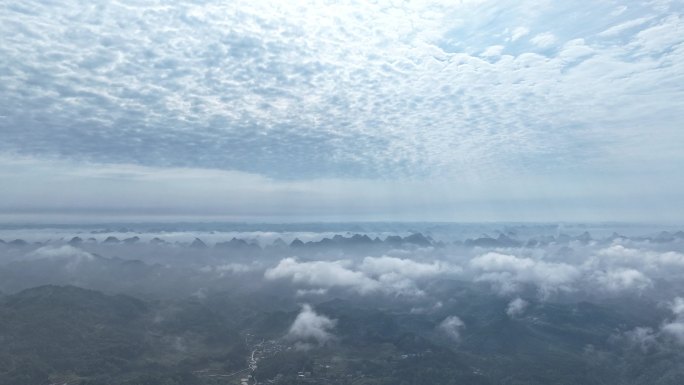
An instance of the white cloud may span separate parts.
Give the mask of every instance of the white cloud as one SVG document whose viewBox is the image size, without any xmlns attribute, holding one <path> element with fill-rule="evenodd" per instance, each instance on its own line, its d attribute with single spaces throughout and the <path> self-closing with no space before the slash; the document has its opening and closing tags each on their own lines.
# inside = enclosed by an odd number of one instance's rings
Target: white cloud
<svg viewBox="0 0 684 385">
<path fill-rule="evenodd" d="M 547 48 L 554 44 L 557 40 L 556 36 L 550 32 L 544 32 L 534 36 L 534 37 L 529 40 L 535 45 L 541 48 Z"/>
<path fill-rule="evenodd" d="M 426 306 L 412 307 L 410 311 L 411 314 L 424 314 L 433 312 L 442 308 L 444 304 L 440 301 L 436 301 L 432 306 Z"/>
<path fill-rule="evenodd" d="M 684 254 L 674 251 L 661 252 L 652 250 L 644 250 L 627 247 L 617 244 L 598 250 L 596 257 L 588 260 L 587 264 L 594 267 L 605 266 L 611 267 L 612 266 L 631 267 L 640 271 L 647 270 L 655 272 L 667 272 L 673 269 L 679 269 L 684 268 Z"/>
<path fill-rule="evenodd" d="M 656 24 L 640 31 L 635 37 L 631 43 L 632 47 L 637 47 L 651 54 L 660 53 L 683 43 L 684 39 L 682 36 L 684 29 L 684 21 L 681 16 L 677 14 L 673 14 L 666 17 Z"/>
<path fill-rule="evenodd" d="M 643 17 L 624 22 L 609 28 L 605 30 L 598 34 L 599 36 L 604 37 L 611 37 L 622 34 L 625 31 L 642 25 L 648 22 L 654 18 L 652 17 Z"/>
<path fill-rule="evenodd" d="M 670 309 L 675 317 L 674 319 L 666 322 L 662 325 L 661 330 L 663 334 L 671 338 L 678 343 L 684 345 L 684 298 L 680 297 L 676 297 L 670 304 Z"/>
<path fill-rule="evenodd" d="M 31 252 L 26 256 L 28 260 L 32 259 L 37 260 L 43 259 L 56 260 L 62 260 L 66 262 L 65 269 L 69 271 L 73 271 L 83 264 L 95 259 L 94 255 L 76 247 L 69 245 L 54 246 L 48 245 L 39 248 Z"/>
<path fill-rule="evenodd" d="M 423 263 L 407 259 L 383 256 L 381 257 L 365 257 L 358 266 L 348 260 L 300 262 L 294 258 L 286 258 L 282 260 L 274 267 L 265 271 L 265 279 L 288 279 L 296 284 L 305 285 L 316 289 L 338 287 L 346 288 L 356 291 L 361 294 L 368 294 L 374 292 L 380 292 L 412 296 L 419 296 L 424 294 L 417 284 L 421 280 L 439 275 L 461 273 L 461 267 L 453 266 L 440 262 Z"/>
<path fill-rule="evenodd" d="M 479 272 L 475 280 L 491 282 L 497 285 L 502 294 L 518 291 L 520 284 L 535 284 L 541 291 L 545 295 L 557 290 L 572 290 L 572 285 L 581 275 L 579 268 L 563 263 L 554 263 L 536 260 L 531 258 L 521 258 L 511 255 L 490 252 L 472 259 L 469 264 L 474 269 Z"/>
<path fill-rule="evenodd" d="M 565 79 L 557 70 L 550 77 L 546 71 L 558 69 L 552 59 L 534 71 L 517 71 L 505 63 L 489 64 L 467 54 L 450 52 L 441 45 L 458 14 L 467 11 L 475 27 L 488 24 L 496 1 L 465 4 L 405 4 L 389 7 L 368 2 L 304 7 L 287 3 L 275 7 L 265 2 L 243 1 L 227 4 L 213 0 L 199 5 L 172 4 L 161 8 L 143 4 L 122 5 L 109 3 L 83 10 L 77 2 L 63 0 L 55 7 L 33 3 L 33 17 L 4 6 L 2 34 L 17 37 L 1 47 L 13 76 L 4 78 L 7 111 L 0 111 L 9 125 L 21 123 L 16 112 L 31 110 L 55 125 L 69 123 L 71 129 L 59 131 L 69 139 L 71 155 L 109 161 L 159 164 L 168 155 L 178 164 L 200 167 L 246 168 L 255 148 L 267 147 L 257 172 L 282 171 L 284 159 L 300 162 L 315 158 L 307 167 L 352 163 L 375 164 L 382 171 L 396 171 L 397 163 L 406 164 L 413 175 L 436 167 L 465 170 L 475 164 L 482 167 L 497 159 L 497 147 L 510 154 L 544 153 L 544 147 L 561 147 L 531 123 L 537 122 L 561 131 L 571 114 L 558 114 L 547 122 L 547 107 L 584 114 L 581 110 L 566 108 L 564 87 L 548 90 L 545 86 Z M 24 148 L 48 148 L 50 154 L 61 153 L 59 139 L 47 127 L 21 143 Z M 526 17 L 535 4 L 523 1 L 509 10 L 516 16 L 510 38 L 513 42 L 529 34 L 537 20 L 529 18 L 530 25 L 520 26 L 518 18 Z M 638 84 L 648 84 L 649 73 L 625 58 L 619 65 L 632 69 Z M 532 43 L 546 48 L 558 39 L 549 31 L 532 36 Z M 282 152 L 273 144 L 288 141 L 288 148 L 309 144 L 306 159 L 292 151 Z M 478 53 L 497 46 L 495 41 L 480 42 L 478 37 L 466 43 Z M 62 27 L 70 24 L 90 27 L 89 33 L 73 37 Z M 586 77 L 599 90 L 612 83 L 610 78 Z M 8 130 L 5 140 L 17 148 L 18 132 Z M 409 145 L 419 137 L 424 145 L 420 152 Z M 203 147 L 203 157 L 194 157 L 191 148 Z M 37 73 L 40 80 L 36 86 L 30 82 L 30 73 Z M 69 19 L 74 11 L 80 11 L 84 21 Z M 622 58 L 622 52 L 602 51 L 607 55 Z M 97 136 L 98 141 L 87 141 L 85 133 Z M 476 83 L 483 89 L 469 90 L 467 86 Z M 401 113 L 413 102 L 412 114 Z M 595 103 L 606 104 L 603 97 L 594 97 Z M 514 72 L 521 82 L 508 81 Z M 49 76 L 60 69 L 65 76 Z M 654 35 L 678 36 L 654 31 Z M 588 4 L 577 4 L 581 12 Z M 52 103 L 39 104 L 44 97 Z M 17 92 L 30 86 L 31 92 Z M 521 110 L 505 107 L 511 103 Z M 253 133 L 243 141 L 243 133 Z M 591 116 L 581 122 L 594 122 Z M 95 124 L 99 130 L 86 130 Z M 235 151 L 222 151 L 228 145 Z"/>
<path fill-rule="evenodd" d="M 684 345 L 684 320 L 674 320 L 676 321 L 669 322 L 662 325 L 661 330 L 664 334 L 674 339 L 678 343 Z"/>
<path fill-rule="evenodd" d="M 334 336 L 331 332 L 334 328 L 337 321 L 316 313 L 310 305 L 304 304 L 300 312 L 295 319 L 288 332 L 286 338 L 297 343 L 298 348 L 305 348 L 310 347 L 313 342 L 320 346 L 324 345 L 333 340 Z"/>
<path fill-rule="evenodd" d="M 610 13 L 612 17 L 613 16 L 618 16 L 624 13 L 628 8 L 627 6 L 621 5 L 616 8 Z"/>
<path fill-rule="evenodd" d="M 265 278 L 273 280 L 276 279 L 290 279 L 293 283 L 302 284 L 319 288 L 341 287 L 345 287 L 353 289 L 363 294 L 379 290 L 381 287 L 380 283 L 368 277 L 361 272 L 352 270 L 350 261 L 326 261 L 300 262 L 293 258 L 285 258 L 279 262 L 276 266 L 265 271 Z"/>
<path fill-rule="evenodd" d="M 465 323 L 457 316 L 449 316 L 442 321 L 438 326 L 438 330 L 442 332 L 455 342 L 460 342 L 461 338 L 461 332 L 465 327 Z"/>
<path fill-rule="evenodd" d="M 503 49 L 504 51 L 504 46 L 500 45 L 495 45 L 489 47 L 479 55 L 482 57 L 487 58 L 495 58 L 501 56 Z"/>
<path fill-rule="evenodd" d="M 680 297 L 676 297 L 670 304 L 670 308 L 674 315 L 678 317 L 684 317 L 684 298 Z"/>
<path fill-rule="evenodd" d="M 382 4 L 370 2 L 321 4 L 303 7 L 295 2 L 272 3 L 253 1 L 152 4 L 148 2 L 117 3 L 99 1 L 86 9 L 78 1 L 60 0 L 50 3 L 32 2 L 27 13 L 7 2 L 0 6 L 0 35 L 13 37 L 0 46 L 3 61 L 0 152 L 11 158 L 21 154 L 111 164 L 129 164 L 192 169 L 209 180 L 207 169 L 241 170 L 240 176 L 273 187 L 282 203 L 302 194 L 273 186 L 271 178 L 291 180 L 397 177 L 459 181 L 458 188 L 427 189 L 410 202 L 434 202 L 475 186 L 485 193 L 479 212 L 501 213 L 502 191 L 525 190 L 530 193 L 564 198 L 568 192 L 553 181 L 555 174 L 571 178 L 577 194 L 588 196 L 600 186 L 608 203 L 624 202 L 622 209 L 643 210 L 638 217 L 653 217 L 636 191 L 631 199 L 614 198 L 632 191 L 616 181 L 658 167 L 652 181 L 635 187 L 659 196 L 670 190 L 675 198 L 684 195 L 679 169 L 665 165 L 681 164 L 681 107 L 684 90 L 679 79 L 683 57 L 680 16 L 674 10 L 631 4 L 629 14 L 654 14 L 654 24 L 643 30 L 626 46 L 603 41 L 596 31 L 631 22 L 627 14 L 609 16 L 615 7 L 588 1 L 563 3 L 562 8 L 575 17 L 556 17 L 561 5 L 523 1 L 505 7 L 496 1 Z M 67 204 L 76 205 L 81 190 L 94 197 L 92 181 L 80 179 L 77 187 L 54 186 L 68 191 Z M 543 32 L 530 38 L 531 44 L 545 47 L 572 39 L 584 39 L 584 44 L 543 53 L 527 44 L 530 31 Z M 223 192 L 206 182 L 183 201 L 203 202 L 212 191 L 216 202 Z M 146 195 L 172 200 L 157 192 L 194 189 L 180 181 L 170 189 L 161 187 L 154 193 L 132 188 L 127 196 Z M 482 60 L 477 53 L 499 54 L 498 44 L 509 37 L 514 42 L 498 60 Z M 495 183 L 501 175 L 536 175 L 535 184 L 509 177 L 503 189 Z M 447 218 L 459 217 L 466 204 L 439 211 Z M 35 185 L 36 170 L 24 169 L 17 178 Z M 681 217 L 681 201 L 676 210 L 660 208 L 663 216 Z M 14 188 L 0 190 L 0 202 L 16 197 Z M 569 204 L 551 204 L 568 215 L 577 212 Z M 388 197 L 402 194 L 402 189 L 377 188 Z M 42 196 L 33 196 L 25 210 L 43 204 Z M 372 187 L 339 194 L 357 197 Z M 49 202 L 51 211 L 65 209 L 59 202 Z M 626 211 L 607 208 L 605 216 Z M 530 210 L 521 209 L 513 217 L 518 219 Z M 346 207 L 329 201 L 322 207 Z M 584 214 L 604 205 L 597 201 Z M 502 206 L 521 207 L 518 201 Z"/>
<path fill-rule="evenodd" d="M 389 274 L 396 274 L 408 278 L 415 279 L 429 277 L 444 274 L 456 274 L 460 273 L 462 268 L 438 261 L 426 263 L 416 261 L 406 258 L 405 259 L 385 256 L 379 257 L 365 257 L 359 267 L 360 270 L 373 277 L 379 277 Z"/>
<path fill-rule="evenodd" d="M 518 317 L 522 315 L 528 307 L 529 303 L 521 298 L 517 297 L 510 302 L 507 307 L 506 312 L 509 317 Z"/>
<path fill-rule="evenodd" d="M 640 344 L 643 351 L 657 345 L 658 341 L 670 341 L 680 345 L 684 345 L 684 298 L 677 297 L 668 305 L 674 316 L 674 317 L 663 322 L 657 331 L 647 327 L 638 327 L 624 335 L 632 342 Z"/>
<path fill-rule="evenodd" d="M 634 269 L 622 268 L 613 270 L 596 272 L 593 276 L 601 288 L 610 292 L 622 292 L 626 290 L 633 290 L 640 291 L 653 286 L 652 280 L 639 271 Z"/>
<path fill-rule="evenodd" d="M 564 44 L 560 51 L 558 55 L 559 58 L 565 61 L 575 61 L 582 58 L 585 58 L 595 53 L 595 50 L 589 46 L 585 43 L 584 39 L 574 39 Z"/>
<path fill-rule="evenodd" d="M 51 259 L 77 259 L 90 260 L 94 259 L 93 255 L 79 248 L 68 245 L 62 245 L 60 246 L 43 246 L 31 252 L 28 256 L 30 258 L 34 258 L 38 259 L 42 258 Z"/>
<path fill-rule="evenodd" d="M 522 37 L 528 35 L 530 31 L 527 27 L 522 26 L 514 29 L 511 34 L 511 41 L 515 42 L 516 41 Z"/>
<path fill-rule="evenodd" d="M 625 333 L 624 334 L 625 338 L 632 344 L 639 346 L 642 351 L 645 352 L 658 345 L 658 335 L 652 328 L 648 327 L 637 327 Z"/>
</svg>

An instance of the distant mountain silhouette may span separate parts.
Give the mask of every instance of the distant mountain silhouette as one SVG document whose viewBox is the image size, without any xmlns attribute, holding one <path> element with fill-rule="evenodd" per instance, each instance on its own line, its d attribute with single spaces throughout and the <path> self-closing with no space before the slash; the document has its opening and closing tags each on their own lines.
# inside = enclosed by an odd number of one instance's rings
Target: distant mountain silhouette
<svg viewBox="0 0 684 385">
<path fill-rule="evenodd" d="M 300 247 L 304 246 L 304 242 L 303 242 L 297 238 L 296 238 L 290 243 L 290 247 Z"/>
<path fill-rule="evenodd" d="M 190 243 L 190 247 L 200 249 L 204 249 L 208 247 L 200 238 L 195 238 L 191 244 Z"/>
<path fill-rule="evenodd" d="M 117 244 L 121 242 L 118 238 L 113 236 L 109 236 L 102 242 L 104 243 Z"/>
<path fill-rule="evenodd" d="M 138 236 L 134 236 L 134 237 L 127 238 L 123 240 L 123 243 L 128 244 L 132 244 L 136 243 L 140 241 L 140 239 Z"/>
<path fill-rule="evenodd" d="M 500 234 L 497 238 L 494 238 L 487 236 L 474 239 L 467 239 L 464 243 L 465 246 L 476 247 L 520 247 L 522 243 L 504 234 Z"/>
<path fill-rule="evenodd" d="M 150 239 L 150 244 L 159 245 L 164 245 L 168 244 L 168 242 L 157 237 L 156 237 L 151 240 Z"/>
<path fill-rule="evenodd" d="M 248 242 L 246 240 L 233 237 L 230 241 L 224 242 L 219 242 L 215 244 L 215 248 L 233 249 L 244 250 L 260 250 L 261 248 L 256 244 Z"/>
<path fill-rule="evenodd" d="M 7 243 L 9 246 L 18 247 L 23 247 L 28 245 L 28 242 L 22 239 L 16 239 Z"/>
</svg>

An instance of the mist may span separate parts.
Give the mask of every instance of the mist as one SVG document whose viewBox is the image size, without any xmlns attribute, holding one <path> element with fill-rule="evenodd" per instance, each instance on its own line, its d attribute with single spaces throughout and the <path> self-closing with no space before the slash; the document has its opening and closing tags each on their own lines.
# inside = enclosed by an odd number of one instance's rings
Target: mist
<svg viewBox="0 0 684 385">
<path fill-rule="evenodd" d="M 342 223 L 338 224 L 245 225 L 233 224 L 120 224 L 116 228 L 90 225 L 51 227 L 6 226 L 1 231 L 0 286 L 4 307 L 41 288 L 60 291 L 73 286 L 113 295 L 125 295 L 145 301 L 155 325 L 180 322 L 180 314 L 199 311 L 189 322 L 219 322 L 232 333 L 243 334 L 246 362 L 239 352 L 230 367 L 249 366 L 254 376 L 272 380 L 307 371 L 325 377 L 316 364 L 345 370 L 327 359 L 328 355 L 370 349 L 398 360 L 465 362 L 475 367 L 458 373 L 485 381 L 497 381 L 503 373 L 524 378 L 534 369 L 512 358 L 518 369 L 502 369 L 495 356 L 509 351 L 526 351 L 538 362 L 546 362 L 545 349 L 562 349 L 568 362 L 586 366 L 597 357 L 618 366 L 612 371 L 593 371 L 592 376 L 630 377 L 625 368 L 659 354 L 678 355 L 683 351 L 682 302 L 684 263 L 684 232 L 675 228 L 612 224 L 473 224 Z M 159 343 L 180 354 L 206 354 L 209 348 L 186 331 L 167 329 Z M 642 380 L 651 383 L 670 383 L 665 378 L 679 375 L 680 366 L 663 364 L 661 373 L 651 373 Z M 378 368 L 361 370 L 368 379 L 386 377 L 388 373 Z M 511 328 L 518 330 L 517 338 L 498 336 Z M 418 342 L 407 345 L 401 341 L 409 335 Z M 197 321 L 212 314 L 216 321 Z M 554 379 L 571 378 L 561 372 Z M 448 358 L 444 354 L 467 355 Z"/>
</svg>

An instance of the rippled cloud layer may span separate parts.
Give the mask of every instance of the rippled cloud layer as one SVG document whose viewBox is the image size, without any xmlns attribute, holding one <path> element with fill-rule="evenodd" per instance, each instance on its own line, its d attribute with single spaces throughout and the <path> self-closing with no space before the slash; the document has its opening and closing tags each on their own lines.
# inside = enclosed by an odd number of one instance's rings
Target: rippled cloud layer
<svg viewBox="0 0 684 385">
<path fill-rule="evenodd" d="M 684 90 L 684 32 L 681 3 L 672 1 L 594 2 L 507 1 L 415 2 L 319 2 L 201 1 L 87 1 L 49 1 L 0 2 L 0 152 L 11 157 L 22 156 L 96 163 L 225 170 L 278 179 L 362 178 L 457 179 L 469 186 L 510 175 L 561 175 L 570 182 L 602 177 L 607 189 L 624 190 L 612 183 L 657 170 L 654 183 L 681 189 L 681 155 Z"/>
</svg>

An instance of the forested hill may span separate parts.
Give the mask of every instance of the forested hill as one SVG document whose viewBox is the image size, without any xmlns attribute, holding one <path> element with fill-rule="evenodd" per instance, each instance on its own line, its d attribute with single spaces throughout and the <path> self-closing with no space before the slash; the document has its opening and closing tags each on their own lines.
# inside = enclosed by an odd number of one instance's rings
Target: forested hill
<svg viewBox="0 0 684 385">
<path fill-rule="evenodd" d="M 244 367 L 247 354 L 242 338 L 228 327 L 220 316 L 210 311 L 195 311 L 191 300 L 172 304 L 148 303 L 125 295 L 110 295 L 71 286 L 42 286 L 0 298 L 0 383 L 10 385 L 41 385 L 51 383 L 88 384 L 192 384 L 198 380 L 191 373 L 213 364 L 227 370 Z"/>
</svg>

